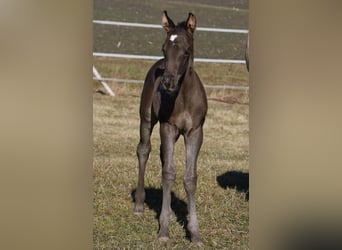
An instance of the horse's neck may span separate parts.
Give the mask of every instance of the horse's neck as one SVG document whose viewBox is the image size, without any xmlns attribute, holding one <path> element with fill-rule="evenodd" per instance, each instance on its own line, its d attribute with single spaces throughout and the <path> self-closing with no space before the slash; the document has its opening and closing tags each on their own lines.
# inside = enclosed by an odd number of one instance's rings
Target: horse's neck
<svg viewBox="0 0 342 250">
<path fill-rule="evenodd" d="M 190 63 L 189 63 L 185 72 L 185 73 L 182 85 L 183 85 L 188 88 L 193 86 L 194 76 L 195 78 L 195 73 L 193 65 L 193 62 L 192 62 Z"/>
</svg>

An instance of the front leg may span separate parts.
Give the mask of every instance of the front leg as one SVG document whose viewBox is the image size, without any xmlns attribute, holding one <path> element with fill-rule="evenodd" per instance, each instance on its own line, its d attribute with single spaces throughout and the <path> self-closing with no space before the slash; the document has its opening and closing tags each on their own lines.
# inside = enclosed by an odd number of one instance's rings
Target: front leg
<svg viewBox="0 0 342 250">
<path fill-rule="evenodd" d="M 169 233 L 168 229 L 170 220 L 171 210 L 171 189 L 176 177 L 176 171 L 173 160 L 174 146 L 179 136 L 179 132 L 177 128 L 173 125 L 166 123 L 160 123 L 160 134 L 161 142 L 160 153 L 162 165 L 162 185 L 163 191 L 162 208 L 159 220 L 160 224 L 159 234 L 158 236 L 160 241 L 167 241 L 169 238 Z"/>
<path fill-rule="evenodd" d="M 135 202 L 134 213 L 138 215 L 143 213 L 144 207 L 145 196 L 144 183 L 144 178 L 146 166 L 149 156 L 151 149 L 151 144 L 150 139 L 154 124 L 149 120 L 141 118 L 140 127 L 140 140 L 137 148 L 138 166 L 139 170 L 138 179 L 138 184 L 137 189 L 135 195 Z"/>
<path fill-rule="evenodd" d="M 202 144 L 203 138 L 203 134 L 202 125 L 196 129 L 193 130 L 184 136 L 186 147 L 186 172 L 184 178 L 184 185 L 186 193 L 188 198 L 189 204 L 189 210 L 190 218 L 188 226 L 188 230 L 190 231 L 191 237 L 191 241 L 195 243 L 202 243 L 201 237 L 199 231 L 199 225 L 196 212 L 196 199 L 195 195 L 197 182 L 197 160 L 200 149 Z"/>
</svg>

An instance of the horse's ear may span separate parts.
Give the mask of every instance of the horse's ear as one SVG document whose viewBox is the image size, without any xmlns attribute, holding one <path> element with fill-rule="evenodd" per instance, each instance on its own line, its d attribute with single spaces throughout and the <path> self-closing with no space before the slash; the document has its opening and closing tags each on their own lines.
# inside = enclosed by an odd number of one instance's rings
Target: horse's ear
<svg viewBox="0 0 342 250">
<path fill-rule="evenodd" d="M 175 27 L 175 25 L 172 20 L 168 17 L 167 12 L 168 11 L 164 10 L 162 16 L 162 24 L 165 30 L 168 32 L 173 28 Z"/>
<path fill-rule="evenodd" d="M 194 15 L 191 13 L 189 13 L 188 18 L 186 22 L 187 30 L 192 33 L 194 33 L 194 32 L 196 28 L 196 19 L 195 15 Z"/>
</svg>

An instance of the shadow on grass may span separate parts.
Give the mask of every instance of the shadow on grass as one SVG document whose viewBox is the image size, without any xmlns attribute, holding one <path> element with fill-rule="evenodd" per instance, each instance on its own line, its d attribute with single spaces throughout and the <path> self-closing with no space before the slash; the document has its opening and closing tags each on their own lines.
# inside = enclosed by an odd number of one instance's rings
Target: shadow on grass
<svg viewBox="0 0 342 250">
<path fill-rule="evenodd" d="M 249 173 L 245 173 L 237 171 L 229 171 L 219 176 L 217 176 L 216 180 L 221 187 L 225 189 L 228 188 L 236 188 L 238 191 L 247 193 L 246 194 L 245 198 L 248 202 L 249 198 Z"/>
<path fill-rule="evenodd" d="M 178 223 L 182 226 L 185 231 L 187 240 L 188 239 L 189 241 L 191 238 L 189 230 L 187 228 L 188 223 L 187 216 L 188 212 L 187 205 L 184 201 L 180 199 L 172 192 L 171 193 L 171 208 Z M 156 218 L 158 221 L 161 213 L 162 205 L 162 189 L 153 188 L 149 187 L 151 188 L 145 188 L 145 203 L 149 208 L 150 209 L 155 211 L 156 213 Z M 135 201 L 135 195 L 136 189 L 135 189 L 131 192 L 131 196 L 134 203 Z"/>
</svg>

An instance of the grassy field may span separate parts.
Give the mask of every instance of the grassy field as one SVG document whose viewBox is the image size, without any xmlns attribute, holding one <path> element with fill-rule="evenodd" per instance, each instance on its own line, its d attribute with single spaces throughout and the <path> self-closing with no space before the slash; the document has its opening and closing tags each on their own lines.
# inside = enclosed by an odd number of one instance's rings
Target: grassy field
<svg viewBox="0 0 342 250">
<path fill-rule="evenodd" d="M 187 222 L 187 201 L 182 181 L 185 159 L 183 141 L 181 137 L 176 145 L 175 162 L 177 169 L 177 178 L 173 188 L 172 208 L 177 216 L 170 224 L 170 241 L 165 245 L 160 245 L 157 239 L 159 214 L 161 209 L 161 166 L 159 158 L 159 129 L 157 125 L 152 136 L 152 150 L 147 167 L 145 185 L 146 192 L 145 211 L 144 216 L 134 216 L 133 211 L 133 196 L 137 183 L 137 165 L 136 148 L 139 138 L 139 100 L 142 84 L 121 83 L 113 81 L 108 82 L 115 93 L 116 97 L 109 97 L 99 82 L 94 81 L 93 109 L 93 138 L 94 157 L 93 161 L 94 199 L 94 249 L 198 249 L 188 240 L 184 226 Z M 245 91 L 206 88 L 209 107 L 204 130 L 204 140 L 198 163 L 198 175 L 197 204 L 200 227 L 205 249 L 249 249 L 248 211 L 249 131 L 248 123 L 249 111 L 249 94 Z M 166 8 L 175 21 L 183 20 L 189 11 L 193 11 L 199 18 L 199 27 L 246 28 L 248 21 L 248 4 L 243 0 L 224 1 L 220 0 L 178 1 L 136 1 L 130 0 L 122 1 L 94 0 L 94 19 L 152 23 L 160 23 L 160 12 Z M 162 30 L 150 32 L 136 30 L 129 32 L 123 28 L 105 27 L 94 24 L 94 51 L 105 52 L 160 55 L 160 49 L 164 34 Z M 241 59 L 245 40 L 243 36 L 226 37 L 212 34 L 198 33 L 195 41 L 196 57 Z M 204 83 L 208 85 L 231 85 L 248 86 L 248 74 L 244 65 L 196 63 L 195 68 Z M 103 77 L 143 80 L 148 69 L 155 62 L 123 59 L 94 58 L 94 64 Z"/>
<path fill-rule="evenodd" d="M 183 226 L 186 222 L 187 214 L 187 201 L 182 182 L 185 158 L 183 142 L 181 137 L 176 146 L 175 161 L 177 168 L 177 179 L 173 187 L 173 207 L 178 219 L 171 222 L 170 229 L 171 241 L 166 245 L 162 246 L 157 242 L 158 218 L 161 207 L 161 169 L 159 157 L 159 148 L 158 125 L 152 135 L 152 150 L 147 168 L 145 185 L 147 194 L 144 215 L 140 217 L 133 214 L 133 201 L 132 196 L 137 184 L 137 170 L 136 147 L 139 140 L 138 136 L 139 124 L 138 111 L 139 97 L 130 95 L 126 88 L 121 91 L 128 93 L 113 97 L 105 96 L 98 93 L 94 93 L 94 115 L 93 119 L 94 135 L 94 249 L 196 249 L 187 238 Z M 249 158 L 248 143 L 248 105 L 233 105 L 210 100 L 208 114 L 204 128 L 204 143 L 199 157 L 198 168 L 198 178 L 197 203 L 200 228 L 205 248 L 248 249 L 248 201 L 245 193 L 248 188 L 248 162 Z"/>
</svg>

